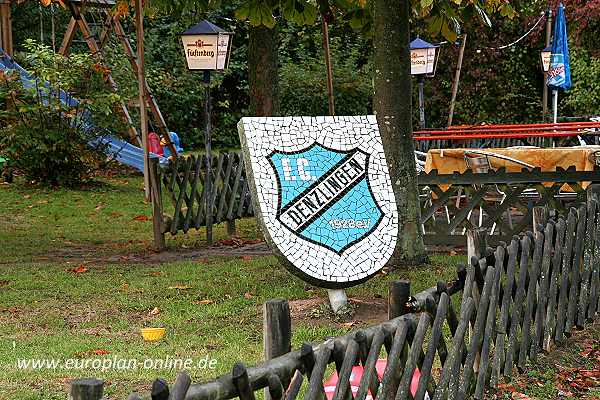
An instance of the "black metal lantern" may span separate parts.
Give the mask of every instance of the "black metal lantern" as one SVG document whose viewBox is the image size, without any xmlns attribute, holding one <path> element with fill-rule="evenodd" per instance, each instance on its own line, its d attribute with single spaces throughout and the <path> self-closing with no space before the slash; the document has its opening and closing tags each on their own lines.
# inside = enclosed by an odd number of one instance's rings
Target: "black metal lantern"
<svg viewBox="0 0 600 400">
<path fill-rule="evenodd" d="M 212 70 L 216 71 L 225 70 L 228 68 L 231 50 L 231 45 L 233 33 L 224 30 L 208 21 L 204 20 L 181 34 L 181 38 L 183 43 L 187 65 L 189 70 Z"/>
<path fill-rule="evenodd" d="M 437 64 L 438 46 L 434 45 L 419 38 L 417 38 L 410 43 L 411 75 L 416 75 L 418 79 L 419 95 L 419 100 L 420 128 L 425 130 L 426 124 L 425 118 L 424 89 L 424 76 L 434 77 Z"/>
<path fill-rule="evenodd" d="M 233 33 L 224 30 L 208 21 L 204 20 L 181 34 L 188 70 L 204 71 L 205 97 L 205 120 L 206 124 L 205 141 L 205 179 L 204 183 L 207 243 L 212 244 L 212 224 L 213 216 L 211 171 L 212 167 L 211 130 L 211 114 L 212 110 L 211 87 L 211 71 L 222 71 L 228 68 L 231 51 L 231 45 Z"/>
</svg>

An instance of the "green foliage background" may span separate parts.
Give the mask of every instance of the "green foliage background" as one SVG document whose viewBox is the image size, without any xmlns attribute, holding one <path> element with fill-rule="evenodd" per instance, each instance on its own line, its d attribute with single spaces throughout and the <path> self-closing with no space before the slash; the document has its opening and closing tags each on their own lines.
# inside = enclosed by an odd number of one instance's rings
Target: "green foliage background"
<svg viewBox="0 0 600 400">
<path fill-rule="evenodd" d="M 201 74 L 187 72 L 178 34 L 194 23 L 205 18 L 235 33 L 230 68 L 226 73 L 213 75 L 212 94 L 214 101 L 214 146 L 222 149 L 238 147 L 236 124 L 241 117 L 248 115 L 248 85 L 246 65 L 249 23 L 238 20 L 240 0 L 230 2 L 221 2 L 210 12 L 198 12 L 196 7 L 187 7 L 167 16 L 153 15 L 146 18 L 146 56 L 148 80 L 171 130 L 178 132 L 186 149 L 200 148 L 203 142 L 204 120 L 204 90 Z M 543 79 L 540 69 L 539 52 L 544 46 L 543 23 L 527 38 L 516 46 L 502 50 L 485 49 L 512 42 L 528 30 L 547 4 L 540 1 L 511 1 L 517 13 L 515 18 L 509 19 L 500 15 L 491 18 L 492 28 L 485 26 L 478 17 L 465 21 L 462 27 L 468 38 L 454 120 L 456 124 L 473 124 L 485 122 L 538 122 L 542 120 L 542 98 Z M 325 68 L 320 24 L 299 25 L 278 17 L 280 44 L 280 115 L 323 115 L 328 113 Z M 372 49 L 370 36 L 353 28 L 360 28 L 361 13 L 355 10 L 338 17 L 330 26 L 331 45 L 334 70 L 336 110 L 338 115 L 365 114 L 372 111 Z M 568 10 L 577 10 L 575 0 L 568 0 L 567 16 L 573 24 L 572 56 L 573 90 L 560 95 L 560 115 L 583 116 L 600 114 L 600 63 L 594 39 L 600 31 L 600 23 L 592 21 L 580 31 Z M 446 123 L 452 84 L 458 52 L 458 43 L 442 44 L 436 77 L 425 82 L 427 122 L 429 127 L 443 127 Z M 26 38 L 40 38 L 40 14 L 44 23 L 46 44 L 50 44 L 49 28 L 52 13 L 46 8 L 40 13 L 37 6 L 27 3 L 14 8 L 14 27 L 17 50 Z M 134 77 L 117 41 L 114 37 L 109 44 L 106 57 L 125 98 L 135 98 L 137 91 Z M 414 18 L 412 32 L 431 42 L 443 41 L 441 36 L 431 38 L 431 20 Z M 57 10 L 55 16 L 59 44 L 68 19 L 65 11 Z M 123 22 L 133 44 L 135 36 L 132 20 L 126 17 Z M 413 89 L 413 113 L 416 127 L 416 80 Z M 73 51 L 86 51 L 85 43 L 75 42 Z"/>
</svg>

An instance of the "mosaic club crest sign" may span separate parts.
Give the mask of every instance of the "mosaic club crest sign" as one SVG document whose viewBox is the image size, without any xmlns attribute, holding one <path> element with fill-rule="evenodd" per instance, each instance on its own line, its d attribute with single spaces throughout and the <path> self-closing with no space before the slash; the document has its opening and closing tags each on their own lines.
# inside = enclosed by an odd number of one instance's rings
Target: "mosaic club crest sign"
<svg viewBox="0 0 600 400">
<path fill-rule="evenodd" d="M 239 128 L 249 182 L 257 215 L 266 238 L 291 271 L 311 283 L 330 288 L 348 287 L 364 281 L 383 268 L 392 255 L 397 240 L 398 218 L 395 201 L 375 116 L 353 117 L 309 117 L 245 118 L 240 121 Z"/>
</svg>

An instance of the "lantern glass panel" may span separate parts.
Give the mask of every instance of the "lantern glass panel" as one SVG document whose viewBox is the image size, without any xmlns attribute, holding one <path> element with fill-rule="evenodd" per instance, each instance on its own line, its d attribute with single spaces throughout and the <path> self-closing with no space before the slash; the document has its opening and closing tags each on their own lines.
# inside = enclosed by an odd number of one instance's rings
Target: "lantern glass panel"
<svg viewBox="0 0 600 400">
<path fill-rule="evenodd" d="M 217 34 L 193 35 L 184 35 L 181 37 L 184 48 L 188 69 L 193 70 L 223 70 L 227 68 L 229 62 L 231 35 L 227 33 L 221 33 Z"/>
<path fill-rule="evenodd" d="M 426 74 L 427 72 L 428 49 L 411 49 L 411 74 L 414 75 Z"/>
<path fill-rule="evenodd" d="M 218 51 L 217 68 L 215 69 L 222 70 L 227 69 L 229 63 L 231 35 L 227 34 L 220 33 L 218 36 L 217 47 Z"/>
<path fill-rule="evenodd" d="M 436 48 L 428 48 L 427 51 L 427 69 L 426 73 L 429 74 L 434 74 L 435 72 L 435 66 Z"/>
</svg>

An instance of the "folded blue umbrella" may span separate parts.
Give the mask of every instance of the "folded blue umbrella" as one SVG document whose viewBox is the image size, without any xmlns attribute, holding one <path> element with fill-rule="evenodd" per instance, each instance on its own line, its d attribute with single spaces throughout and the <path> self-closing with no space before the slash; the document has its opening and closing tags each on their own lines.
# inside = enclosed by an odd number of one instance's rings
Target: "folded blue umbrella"
<svg viewBox="0 0 600 400">
<path fill-rule="evenodd" d="M 550 67 L 548 73 L 547 85 L 553 90 L 567 90 L 571 88 L 572 84 L 571 79 L 567 29 L 563 3 L 557 7 L 552 45 Z"/>
</svg>

